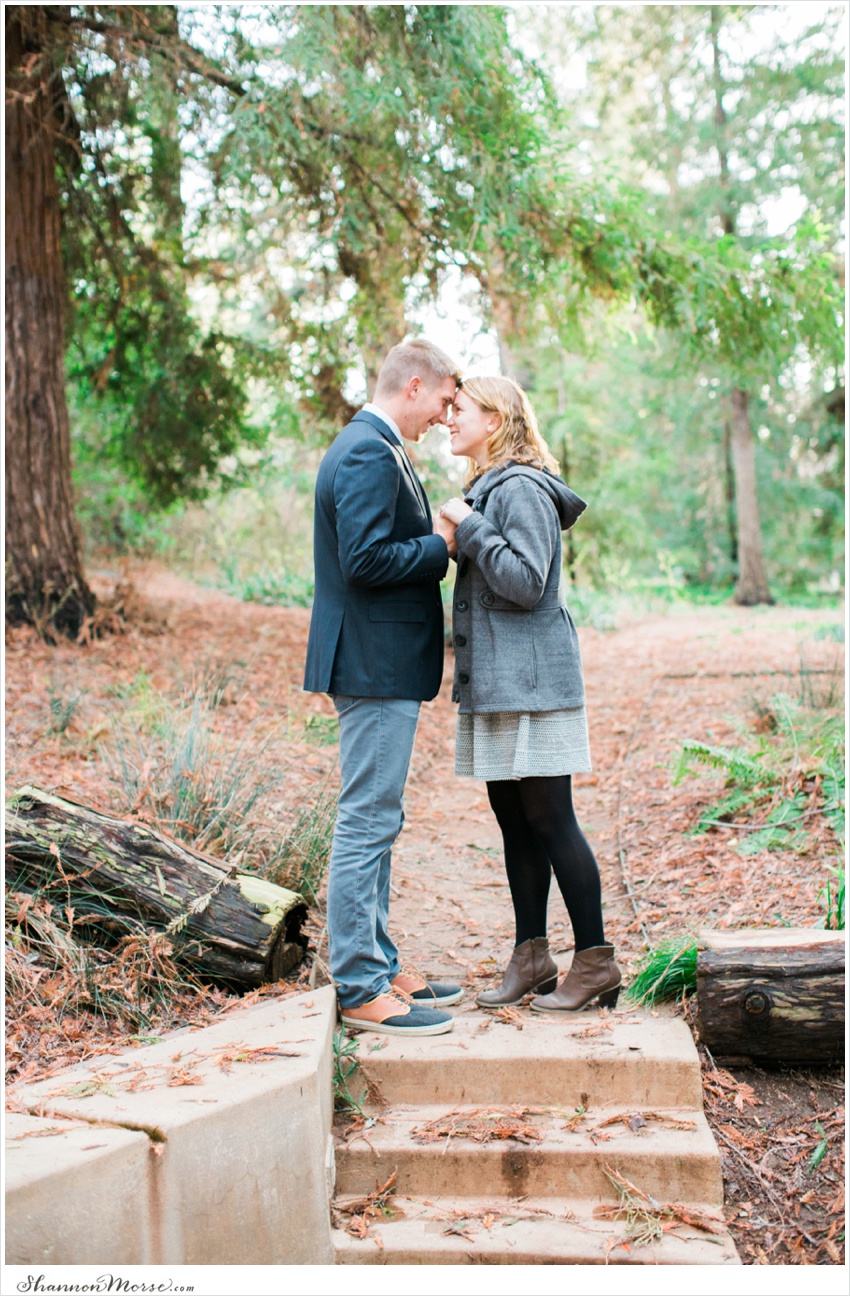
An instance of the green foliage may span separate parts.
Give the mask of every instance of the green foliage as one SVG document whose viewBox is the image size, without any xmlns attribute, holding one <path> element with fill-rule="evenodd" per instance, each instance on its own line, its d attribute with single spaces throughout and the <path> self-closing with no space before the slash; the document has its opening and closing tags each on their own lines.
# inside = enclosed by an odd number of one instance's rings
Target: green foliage
<svg viewBox="0 0 850 1296">
<path fill-rule="evenodd" d="M 203 498 L 218 485 L 256 485 L 273 465 L 258 452 L 271 441 L 326 442 L 373 379 L 381 356 L 450 275 L 529 371 L 544 425 L 592 506 L 577 532 L 569 574 L 581 585 L 630 583 L 662 592 L 729 588 L 737 561 L 724 434 L 724 397 L 735 383 L 749 391 L 768 568 L 776 587 L 798 598 L 841 570 L 843 475 L 841 421 L 825 414 L 819 388 L 835 386 L 843 352 L 832 226 L 841 210 L 842 78 L 833 17 L 793 37 L 764 41 L 778 11 L 725 6 L 543 7 L 522 17 L 500 6 L 343 4 L 200 7 L 142 6 L 121 13 L 76 9 L 55 56 L 63 64 L 71 148 L 62 147 L 63 243 L 73 304 L 69 369 L 77 482 L 82 517 L 94 540 L 162 548 L 184 520 L 161 514 L 177 500 Z M 267 561 L 239 560 L 222 578 L 245 597 L 285 602 L 308 597 L 301 560 Z M 770 236 L 762 213 L 796 185 L 804 210 L 792 229 Z M 577 48 L 588 61 L 587 84 L 573 103 L 552 88 Z M 548 24 L 537 61 L 525 52 L 539 23 Z M 801 395 L 800 364 L 814 365 L 808 398 Z M 718 87 L 727 119 L 717 118 Z"/>
<path fill-rule="evenodd" d="M 679 937 L 664 941 L 646 955 L 635 977 L 626 990 L 627 997 L 640 1004 L 651 1006 L 658 1002 L 669 1000 L 679 1001 L 696 992 L 697 982 L 697 946 L 691 937 Z"/>
<path fill-rule="evenodd" d="M 63 253 L 71 297 L 68 377 L 76 440 L 97 433 L 93 459 L 83 444 L 77 467 L 99 463 L 101 481 L 107 464 L 120 475 L 113 489 L 126 496 L 140 493 L 146 504 L 160 510 L 180 499 L 203 497 L 219 474 L 221 461 L 243 444 L 262 441 L 265 431 L 247 422 L 244 366 L 238 371 L 233 339 L 200 327 L 190 304 L 183 231 L 181 113 L 190 94 L 178 71 L 185 52 L 171 5 L 133 10 L 124 25 L 81 12 L 73 39 L 64 47 L 66 111 L 78 147 L 59 151 L 63 189 L 62 228 Z M 202 81 L 190 90 L 197 111 L 206 99 Z"/>
<path fill-rule="evenodd" d="M 574 485 L 591 500 L 573 541 L 576 580 L 606 585 L 611 570 L 627 558 L 631 581 L 663 576 L 661 552 L 669 554 L 683 586 L 730 588 L 737 571 L 736 504 L 725 426 L 729 424 L 728 393 L 735 384 L 748 390 L 765 554 L 771 587 L 797 598 L 842 575 L 843 447 L 841 424 L 821 393 L 840 385 L 843 312 L 834 240 L 843 205 L 843 63 L 836 11 L 805 31 L 779 8 L 648 6 L 553 7 L 535 15 L 543 61 L 556 73 L 579 51 L 587 64 L 586 83 L 563 94 L 571 116 L 570 135 L 592 161 L 595 176 L 617 175 L 622 206 L 609 228 L 619 244 L 625 278 L 630 256 L 637 285 L 630 291 L 641 312 L 618 310 L 613 326 L 585 309 L 580 335 L 571 337 L 556 325 L 529 349 L 536 407 Z M 792 203 L 796 225 L 770 235 L 764 216 Z M 712 48 L 712 22 L 719 22 L 717 69 Z M 718 119 L 718 89 L 727 120 Z M 646 329 L 645 316 L 666 330 Z M 814 361 L 809 380 L 800 375 Z"/>
<path fill-rule="evenodd" d="M 288 570 L 273 570 L 263 567 L 240 578 L 236 561 L 222 563 L 222 577 L 220 584 L 227 592 L 246 602 L 292 607 L 297 606 L 306 607 L 312 604 L 315 583 Z"/>
<path fill-rule="evenodd" d="M 358 1070 L 359 1040 L 346 1035 L 344 1028 L 339 1028 L 334 1032 L 333 1043 L 333 1071 L 332 1078 L 335 1111 L 350 1115 L 363 1115 L 363 1105 L 367 1092 L 365 1088 L 359 1097 L 352 1094 L 348 1083 Z"/>
<path fill-rule="evenodd" d="M 692 761 L 726 772 L 730 780 L 746 788 L 770 786 L 778 781 L 778 775 L 755 759 L 751 759 L 739 750 L 710 745 L 687 739 L 683 744 L 683 751 L 673 779 L 674 786 L 681 782 L 683 778 L 694 773 Z"/>
<path fill-rule="evenodd" d="M 845 627 L 843 623 L 838 623 L 834 625 L 827 625 L 819 627 L 814 636 L 816 641 L 830 640 L 841 643 L 845 643 Z"/>
<path fill-rule="evenodd" d="M 771 731 L 760 735 L 750 749 L 720 747 L 694 741 L 686 741 L 674 773 L 674 784 L 696 773 L 695 763 L 725 774 L 726 795 L 703 810 L 692 832 L 697 835 L 719 827 L 734 828 L 738 840 L 736 850 L 746 856 L 762 850 L 808 850 L 810 834 L 805 827 L 815 815 L 826 821 L 839 843 L 844 841 L 845 803 L 844 735 L 842 714 L 833 707 L 817 709 L 782 694 L 775 694 L 760 712 L 758 725 Z"/>
<path fill-rule="evenodd" d="M 319 745 L 336 744 L 339 740 L 339 724 L 337 718 L 333 716 L 311 715 L 304 726 L 305 737 Z"/>
<path fill-rule="evenodd" d="M 824 1129 L 820 1122 L 816 1120 L 814 1123 L 815 1130 L 820 1139 L 818 1144 L 812 1154 L 806 1168 L 807 1173 L 812 1173 L 821 1163 L 825 1158 L 828 1148 L 828 1138 L 825 1133 Z"/>
</svg>

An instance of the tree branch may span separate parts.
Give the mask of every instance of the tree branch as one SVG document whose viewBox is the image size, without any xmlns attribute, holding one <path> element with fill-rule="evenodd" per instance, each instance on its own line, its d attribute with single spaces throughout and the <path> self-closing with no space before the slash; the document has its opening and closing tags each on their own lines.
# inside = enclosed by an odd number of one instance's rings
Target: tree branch
<svg viewBox="0 0 850 1296">
<path fill-rule="evenodd" d="M 149 48 L 182 64 L 192 72 L 240 97 L 247 93 L 243 85 L 233 77 L 224 72 L 188 42 L 179 37 L 176 42 L 162 37 L 158 33 L 120 23 L 111 23 L 81 15 L 70 15 L 55 19 L 69 26 L 124 40 L 133 45 Z"/>
</svg>

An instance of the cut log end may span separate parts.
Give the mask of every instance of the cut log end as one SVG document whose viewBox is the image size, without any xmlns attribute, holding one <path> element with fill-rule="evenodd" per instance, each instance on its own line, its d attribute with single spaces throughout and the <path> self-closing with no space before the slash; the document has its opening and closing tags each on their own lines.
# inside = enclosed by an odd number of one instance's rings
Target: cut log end
<svg viewBox="0 0 850 1296">
<path fill-rule="evenodd" d="M 829 1065 L 842 1060 L 845 1052 L 844 1026 L 845 942 L 843 933 L 803 929 L 754 929 L 745 932 L 701 932 L 697 965 L 697 1000 L 699 1036 L 717 1059 L 745 1058 L 766 1065 Z"/>
</svg>

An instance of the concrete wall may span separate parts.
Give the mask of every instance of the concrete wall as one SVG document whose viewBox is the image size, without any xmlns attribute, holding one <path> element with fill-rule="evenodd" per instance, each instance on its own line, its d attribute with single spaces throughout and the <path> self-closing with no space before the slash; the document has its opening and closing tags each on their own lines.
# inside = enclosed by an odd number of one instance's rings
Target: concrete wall
<svg viewBox="0 0 850 1296">
<path fill-rule="evenodd" d="M 7 1116 L 7 1263 L 132 1263 L 216 1265 L 333 1264 L 329 1201 L 333 1186 L 332 1136 L 332 1042 L 336 1013 L 334 989 L 329 988 L 233 1010 L 210 1027 L 176 1032 L 157 1044 L 98 1058 L 47 1080 L 11 1089 L 7 1097 L 20 1115 Z"/>
</svg>

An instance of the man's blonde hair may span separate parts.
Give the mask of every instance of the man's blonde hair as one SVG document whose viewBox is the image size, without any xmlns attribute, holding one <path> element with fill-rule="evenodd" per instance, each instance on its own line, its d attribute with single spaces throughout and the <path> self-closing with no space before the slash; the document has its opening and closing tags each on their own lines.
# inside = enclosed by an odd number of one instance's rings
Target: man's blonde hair
<svg viewBox="0 0 850 1296">
<path fill-rule="evenodd" d="M 539 431 L 536 416 L 525 392 L 514 380 L 504 377 L 474 377 L 463 381 L 463 391 L 485 411 L 497 414 L 501 422 L 487 442 L 488 468 L 498 467 L 510 462 L 526 464 L 558 473 L 559 466 Z M 471 462 L 466 485 L 482 470 Z"/>
<path fill-rule="evenodd" d="M 430 387 L 447 378 L 453 378 L 458 385 L 461 380 L 460 367 L 443 351 L 425 338 L 418 338 L 396 345 L 389 352 L 379 372 L 375 392 L 375 396 L 393 396 L 403 390 L 411 379 L 418 376 Z"/>
</svg>

